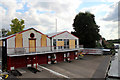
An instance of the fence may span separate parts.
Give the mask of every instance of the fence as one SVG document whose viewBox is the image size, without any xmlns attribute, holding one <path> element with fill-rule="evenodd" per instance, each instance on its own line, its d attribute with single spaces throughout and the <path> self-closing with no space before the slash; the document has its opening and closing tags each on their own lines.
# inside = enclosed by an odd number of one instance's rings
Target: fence
<svg viewBox="0 0 120 80">
<path fill-rule="evenodd" d="M 84 48 L 83 51 L 84 53 L 89 54 L 97 54 L 102 55 L 103 54 L 103 50 L 102 49 L 98 49 L 88 48 Z"/>
</svg>

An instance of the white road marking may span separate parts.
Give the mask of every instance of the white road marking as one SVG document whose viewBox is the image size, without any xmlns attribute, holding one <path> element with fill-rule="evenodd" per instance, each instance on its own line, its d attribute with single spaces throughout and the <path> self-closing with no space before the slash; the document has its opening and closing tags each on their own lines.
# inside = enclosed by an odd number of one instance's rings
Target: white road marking
<svg viewBox="0 0 120 80">
<path fill-rule="evenodd" d="M 69 78 L 69 77 L 62 74 L 54 71 L 43 66 L 37 65 L 40 67 L 56 75 L 61 76 L 65 78 Z"/>
</svg>

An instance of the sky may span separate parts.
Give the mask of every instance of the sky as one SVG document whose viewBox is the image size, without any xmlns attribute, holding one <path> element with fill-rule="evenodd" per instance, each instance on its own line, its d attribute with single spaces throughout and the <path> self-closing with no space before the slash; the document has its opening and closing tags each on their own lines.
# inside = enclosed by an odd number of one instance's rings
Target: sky
<svg viewBox="0 0 120 80">
<path fill-rule="evenodd" d="M 120 20 L 118 16 L 120 11 L 118 8 L 118 6 L 119 0 L 0 0 L 0 24 L 1 28 L 10 29 L 11 20 L 15 18 L 21 19 L 25 20 L 25 29 L 31 28 L 31 27 L 36 29 L 41 32 L 45 34 L 50 33 L 56 32 L 56 19 L 57 21 L 57 31 L 59 32 L 68 30 L 69 32 L 74 31 L 72 25 L 75 17 L 79 12 L 83 12 L 88 11 L 95 15 L 95 20 L 98 26 L 99 24 L 100 28 L 100 32 L 99 32 L 106 40 L 111 39 L 117 39 L 118 37 L 118 32 L 120 33 L 120 32 L 118 29 L 118 23 Z M 120 39 L 120 34 L 119 36 Z"/>
</svg>

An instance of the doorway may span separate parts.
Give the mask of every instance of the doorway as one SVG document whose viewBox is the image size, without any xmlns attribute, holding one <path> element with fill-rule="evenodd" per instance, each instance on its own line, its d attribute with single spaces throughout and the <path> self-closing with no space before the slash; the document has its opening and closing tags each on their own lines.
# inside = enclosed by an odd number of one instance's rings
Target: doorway
<svg viewBox="0 0 120 80">
<path fill-rule="evenodd" d="M 34 39 L 30 39 L 29 42 L 29 52 L 36 52 L 36 40 Z"/>
</svg>

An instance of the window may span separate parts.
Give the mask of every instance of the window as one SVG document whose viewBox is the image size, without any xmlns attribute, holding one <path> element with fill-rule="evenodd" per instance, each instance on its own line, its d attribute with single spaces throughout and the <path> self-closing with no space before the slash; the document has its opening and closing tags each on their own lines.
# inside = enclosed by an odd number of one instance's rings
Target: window
<svg viewBox="0 0 120 80">
<path fill-rule="evenodd" d="M 77 39 L 75 39 L 75 47 L 76 49 L 78 45 L 77 44 Z"/>
<path fill-rule="evenodd" d="M 69 50 L 69 39 L 67 39 L 67 47 Z"/>
<path fill-rule="evenodd" d="M 16 34 L 15 41 L 15 48 L 22 48 L 23 46 L 23 38 L 22 34 Z"/>
<path fill-rule="evenodd" d="M 62 46 L 58 46 L 58 49 L 62 49 Z"/>
<path fill-rule="evenodd" d="M 62 39 L 58 39 L 58 41 L 62 41 Z"/>
<path fill-rule="evenodd" d="M 64 49 L 68 48 L 67 47 L 67 39 L 64 39 Z"/>
<path fill-rule="evenodd" d="M 41 35 L 41 47 L 47 47 L 47 39 L 46 35 Z"/>
<path fill-rule="evenodd" d="M 56 39 L 53 39 L 53 44 L 55 50 L 56 48 Z"/>
<path fill-rule="evenodd" d="M 63 49 L 63 46 L 58 46 L 57 45 L 58 49 Z M 62 39 L 58 39 L 58 41 L 64 41 Z M 64 44 L 64 43 L 63 42 L 63 44 Z"/>
<path fill-rule="evenodd" d="M 34 36 L 34 33 L 31 33 L 30 36 L 32 38 L 34 38 L 35 34 Z"/>
</svg>

